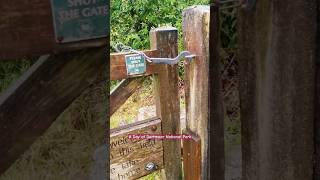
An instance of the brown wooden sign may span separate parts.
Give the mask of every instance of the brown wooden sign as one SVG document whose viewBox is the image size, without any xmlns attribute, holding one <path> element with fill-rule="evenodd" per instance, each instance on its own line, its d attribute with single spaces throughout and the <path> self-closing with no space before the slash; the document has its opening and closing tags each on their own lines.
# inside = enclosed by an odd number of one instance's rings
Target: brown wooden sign
<svg viewBox="0 0 320 180">
<path fill-rule="evenodd" d="M 110 176 L 111 180 L 134 179 L 147 175 L 155 171 L 153 170 L 150 171 L 146 170 L 146 166 L 148 163 L 152 163 L 156 165 L 158 169 L 162 169 L 163 165 L 163 149 L 161 140 L 131 139 L 127 138 L 129 134 L 161 134 L 161 123 L 160 119 L 156 118 L 132 124 L 122 127 L 118 129 L 111 130 L 110 141 L 110 159 L 111 163 L 110 168 Z"/>
<path fill-rule="evenodd" d="M 105 45 L 108 41 L 104 38 L 81 41 L 73 43 L 60 44 L 56 42 L 54 26 L 51 3 L 50 0 L 30 0 L 26 1 L 14 0 L 2 0 L 0 3 L 0 60 L 26 57 L 30 57 L 62 51 L 68 51 L 72 50 Z M 104 8 L 105 12 L 110 8 Z M 71 30 L 77 31 L 77 27 Z M 109 7 L 109 1 L 106 5 Z M 85 39 L 90 39 L 89 37 Z"/>
</svg>

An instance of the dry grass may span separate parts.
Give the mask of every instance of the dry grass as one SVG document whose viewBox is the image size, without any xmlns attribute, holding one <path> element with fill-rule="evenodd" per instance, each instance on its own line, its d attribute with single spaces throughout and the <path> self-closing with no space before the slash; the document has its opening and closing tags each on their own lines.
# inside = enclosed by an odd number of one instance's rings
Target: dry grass
<svg viewBox="0 0 320 180">
<path fill-rule="evenodd" d="M 88 179 L 93 161 L 92 162 L 92 157 L 96 148 L 103 144 L 103 140 L 105 132 L 104 128 L 100 121 L 97 121 L 97 114 L 91 109 L 92 105 L 85 101 L 89 98 L 87 93 L 79 99 L 62 114 L 59 117 L 51 126 L 44 135 L 39 138 L 0 178 L 0 180 L 61 180 Z M 101 113 L 99 116 L 104 117 Z M 98 93 L 104 93 L 103 91 Z"/>
<path fill-rule="evenodd" d="M 139 111 L 139 109 L 146 106 L 150 106 L 154 105 L 153 89 L 152 80 L 148 79 L 144 81 L 143 86 L 139 89 L 129 98 L 127 100 L 111 117 L 110 120 L 110 129 L 115 128 L 120 126 L 121 125 L 129 124 L 135 121 L 138 115 Z"/>
</svg>

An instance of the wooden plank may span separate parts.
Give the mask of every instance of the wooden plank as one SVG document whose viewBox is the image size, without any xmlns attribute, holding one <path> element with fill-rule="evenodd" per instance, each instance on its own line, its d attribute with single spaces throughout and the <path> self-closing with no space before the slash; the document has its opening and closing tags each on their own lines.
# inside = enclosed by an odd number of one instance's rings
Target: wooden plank
<svg viewBox="0 0 320 180">
<path fill-rule="evenodd" d="M 313 180 L 320 180 L 320 111 L 315 111 L 314 130 L 314 146 L 315 150 L 314 159 L 314 163 Z M 317 52 L 316 65 L 316 82 L 315 87 L 316 85 L 315 100 L 315 109 L 319 109 L 320 105 L 320 52 L 319 54 L 320 50 L 318 49 L 317 48 L 318 54 Z M 317 44 L 320 44 L 319 37 L 317 40 Z M 316 33 L 320 33 L 318 29 L 318 32 Z"/>
<path fill-rule="evenodd" d="M 225 151 L 224 144 L 225 146 L 224 137 L 224 119 L 223 100 L 223 96 L 221 87 L 221 62 L 219 54 L 220 27 L 219 16 L 219 6 L 214 4 L 210 6 L 209 45 L 210 49 L 209 50 L 209 88 L 209 132 L 215 132 L 209 135 L 209 162 L 210 160 L 209 167 L 209 179 L 225 179 Z"/>
<path fill-rule="evenodd" d="M 39 56 L 45 54 L 67 51 L 81 49 L 89 47 L 98 47 L 104 45 L 108 42 L 108 38 L 102 38 L 93 40 L 83 41 L 76 43 L 59 44 L 55 42 L 53 22 L 51 11 L 50 0 L 45 0 L 41 1 L 37 0 L 22 1 L 16 0 L 2 0 L 0 3 L 0 50 L 0 59 L 8 59 Z"/>
<path fill-rule="evenodd" d="M 186 127 L 201 137 L 201 173 L 201 179 L 224 179 L 224 129 L 223 122 L 224 124 L 220 95 L 221 97 L 220 91 L 213 91 L 220 88 L 220 74 L 216 73 L 218 68 L 217 63 L 219 60 L 214 51 L 209 57 L 209 23 L 210 11 L 209 6 L 194 6 L 187 9 L 183 12 L 184 39 L 184 43 L 187 50 L 196 55 L 196 58 L 190 63 L 185 64 L 185 82 L 186 104 Z M 215 68 L 215 74 L 211 71 Z M 211 42 L 218 44 L 217 40 L 216 42 Z M 211 48 L 215 49 L 217 46 Z M 215 96 L 211 93 L 214 92 Z M 212 33 L 217 33 L 216 31 Z"/>
<path fill-rule="evenodd" d="M 314 109 L 315 97 L 315 66 L 316 48 L 318 11 L 317 6 L 317 1 L 277 1 L 261 0 L 256 2 L 255 8 L 251 11 L 241 10 L 238 18 L 239 42 L 238 57 L 240 77 L 239 81 L 240 89 L 241 116 L 242 130 L 242 155 L 243 159 L 242 174 L 244 180 L 259 179 L 275 179 L 308 180 L 313 178 L 314 146 L 314 116 L 318 109 Z M 299 14 L 299 16 L 292 16 L 292 14 Z"/>
<path fill-rule="evenodd" d="M 116 112 L 126 101 L 136 90 L 140 88 L 145 78 L 130 78 L 122 81 L 110 94 L 110 107 L 109 105 L 110 116 L 112 116 L 114 112 Z"/>
<path fill-rule="evenodd" d="M 317 47 L 316 51 L 315 64 L 316 62 L 315 71 L 315 106 L 314 129 L 314 159 L 313 176 L 313 180 L 320 180 L 320 111 L 318 110 L 320 107 L 320 35 L 319 37 L 320 32 L 320 28 L 317 28 L 317 37 L 316 41 Z M 318 7 L 318 16 L 317 21 L 318 25 L 320 23 L 319 14 L 319 4 Z M 319 3 L 320 1 L 316 1 Z"/>
<path fill-rule="evenodd" d="M 201 178 L 201 138 L 194 134 L 189 130 L 185 130 L 184 133 L 192 136 L 192 139 L 183 141 L 183 155 L 184 179 L 187 180 L 200 180 Z"/>
<path fill-rule="evenodd" d="M 125 79 L 131 77 L 135 77 L 133 76 L 128 76 L 127 73 L 125 59 L 125 55 L 131 54 L 129 53 L 112 53 L 110 59 L 110 80 L 120 80 Z M 155 68 L 154 69 L 155 64 L 150 64 L 152 63 L 147 62 L 147 66 L 146 73 L 143 75 L 150 75 L 156 73 Z M 148 51 L 143 51 L 147 56 L 152 57 L 158 57 L 159 53 L 159 51 L 157 50 L 146 50 Z"/>
<path fill-rule="evenodd" d="M 162 141 L 160 140 L 133 139 L 129 139 L 128 134 L 161 134 L 161 121 L 159 118 L 156 118 L 132 124 L 117 129 L 113 129 L 110 135 L 110 179 L 114 180 L 123 179 L 133 180 L 151 173 L 155 171 L 146 171 L 145 166 L 150 162 L 154 163 L 157 167 L 157 169 L 161 169 L 163 166 L 163 154 Z"/>
<path fill-rule="evenodd" d="M 0 100 L 0 173 L 2 173 L 40 136 L 41 136 L 52 123 L 71 103 L 78 96 L 87 88 L 92 85 L 100 82 L 102 74 L 106 74 L 107 68 L 106 69 L 105 48 L 94 48 L 92 49 L 75 52 L 52 56 L 43 56 L 18 80 L 6 91 L 1 95 Z"/>
<path fill-rule="evenodd" d="M 155 88 L 155 96 L 157 116 L 162 119 L 162 130 L 163 134 L 180 134 L 180 101 L 178 91 L 178 65 L 168 65 L 162 64 L 157 66 L 157 74 L 154 79 Z M 178 53 L 178 48 L 177 41 L 178 33 L 176 28 L 159 28 L 151 30 L 150 34 L 151 42 L 151 48 L 159 50 L 159 57 L 176 57 Z M 174 179 L 182 179 L 181 147 L 181 142 L 177 140 L 175 141 L 163 141 L 164 155 L 164 178 L 169 180 Z"/>
</svg>

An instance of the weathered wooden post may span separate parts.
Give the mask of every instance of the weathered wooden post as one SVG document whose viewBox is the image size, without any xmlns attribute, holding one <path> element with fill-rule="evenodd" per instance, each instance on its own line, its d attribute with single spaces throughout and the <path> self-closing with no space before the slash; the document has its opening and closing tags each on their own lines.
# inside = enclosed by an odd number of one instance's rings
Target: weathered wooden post
<svg viewBox="0 0 320 180">
<path fill-rule="evenodd" d="M 242 148 L 243 162 L 242 171 L 244 180 L 251 180 L 255 179 L 264 180 L 286 179 L 295 180 L 312 180 L 314 146 L 313 142 L 314 128 L 313 124 L 314 114 L 314 105 L 315 59 L 317 1 L 290 1 L 260 0 L 252 10 L 241 10 L 239 16 L 239 48 L 238 57 L 240 64 L 240 95 L 242 130 Z"/>
<path fill-rule="evenodd" d="M 196 58 L 185 66 L 185 81 L 186 103 L 186 111 L 187 129 L 198 135 L 201 140 L 201 179 L 224 179 L 224 131 L 223 116 L 221 106 L 220 91 L 220 77 L 219 65 L 218 67 L 219 59 L 216 50 L 218 42 L 218 30 L 214 31 L 213 38 L 215 45 L 209 56 L 209 23 L 210 11 L 209 6 L 194 6 L 185 10 L 183 14 L 183 20 L 184 42 L 186 50 L 187 50 L 196 55 Z M 214 25 L 217 30 L 218 28 L 218 22 L 216 17 Z M 217 18 L 218 11 L 214 14 Z M 216 74 L 216 78 L 212 76 Z"/>
<path fill-rule="evenodd" d="M 177 134 L 181 133 L 180 126 L 180 101 L 178 93 L 178 65 L 159 65 L 157 71 L 158 73 L 155 77 L 155 94 L 156 102 L 157 116 L 161 118 L 162 124 L 162 134 Z M 159 28 L 151 30 L 150 34 L 151 42 L 151 49 L 156 49 L 160 51 L 159 57 L 176 57 L 178 53 L 178 45 L 177 43 L 178 33 L 176 28 L 171 28 Z M 176 140 L 171 141 L 163 141 L 164 157 L 164 162 L 165 178 L 169 180 L 175 180 L 182 179 L 181 162 L 181 142 Z"/>
</svg>

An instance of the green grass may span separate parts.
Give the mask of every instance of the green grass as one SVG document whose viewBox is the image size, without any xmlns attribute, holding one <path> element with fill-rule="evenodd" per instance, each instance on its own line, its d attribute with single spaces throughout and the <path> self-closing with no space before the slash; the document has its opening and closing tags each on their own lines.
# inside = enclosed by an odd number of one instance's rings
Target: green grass
<svg viewBox="0 0 320 180">
<path fill-rule="evenodd" d="M 34 60 L 1 60 L 0 63 L 0 93 L 4 91 L 17 79 L 34 63 Z"/>
</svg>

